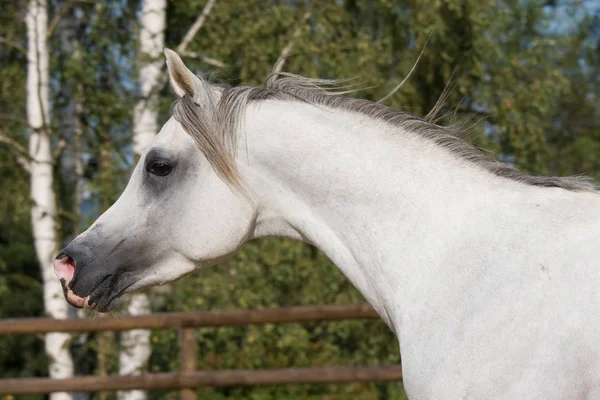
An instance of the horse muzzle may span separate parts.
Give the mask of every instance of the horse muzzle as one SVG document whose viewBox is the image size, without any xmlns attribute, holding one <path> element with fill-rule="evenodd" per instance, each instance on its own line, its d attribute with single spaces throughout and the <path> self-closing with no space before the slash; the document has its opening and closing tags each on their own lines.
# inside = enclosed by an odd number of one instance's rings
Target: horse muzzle
<svg viewBox="0 0 600 400">
<path fill-rule="evenodd" d="M 131 265 L 124 257 L 111 257 L 115 253 L 116 246 L 112 246 L 105 241 L 100 245 L 94 245 L 87 240 L 76 239 L 59 253 L 53 263 L 55 272 L 61 283 L 66 301 L 73 306 L 80 308 L 97 310 L 101 312 L 110 311 L 118 305 L 119 299 L 137 280 L 136 274 L 126 267 Z"/>
</svg>

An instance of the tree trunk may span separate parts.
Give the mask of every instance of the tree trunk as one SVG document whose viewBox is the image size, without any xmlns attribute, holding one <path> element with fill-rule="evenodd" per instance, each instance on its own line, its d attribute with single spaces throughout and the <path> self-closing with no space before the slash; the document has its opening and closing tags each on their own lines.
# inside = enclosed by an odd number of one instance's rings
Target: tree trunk
<svg viewBox="0 0 600 400">
<path fill-rule="evenodd" d="M 119 375 L 139 375 L 146 370 L 147 364 L 151 354 L 150 331 L 142 329 L 121 332 L 121 348 L 119 356 Z M 150 313 L 150 304 L 148 296 L 145 294 L 138 293 L 130 296 L 128 300 L 127 309 L 127 314 L 132 315 L 142 315 Z M 118 392 L 118 400 L 145 400 L 147 396 L 146 392 L 141 390 L 131 390 Z"/>
<path fill-rule="evenodd" d="M 158 131 L 157 110 L 158 93 L 157 89 L 163 61 L 160 57 L 164 46 L 164 33 L 166 22 L 166 0 L 143 0 L 140 22 L 140 29 L 138 59 L 139 77 L 139 99 L 134 109 L 133 146 L 136 159 L 145 151 Z M 150 330 L 133 330 L 124 332 L 121 336 L 121 350 L 119 360 L 120 375 L 136 375 L 145 370 L 151 353 Z M 139 293 L 130 296 L 126 311 L 131 315 L 140 315 L 150 313 L 150 302 L 147 295 Z M 118 392 L 118 399 L 123 400 L 145 400 L 147 396 L 143 391 Z"/>
<path fill-rule="evenodd" d="M 29 152 L 32 160 L 30 185 L 32 206 L 31 214 L 34 243 L 37 257 L 41 267 L 43 286 L 45 311 L 48 316 L 64 319 L 68 317 L 68 305 L 64 299 L 61 286 L 53 270 L 53 258 L 58 246 L 57 234 L 56 203 L 53 172 L 53 159 L 49 126 L 49 94 L 48 79 L 49 75 L 48 52 L 46 39 L 47 31 L 47 6 L 45 0 L 29 0 L 26 19 L 28 46 L 27 53 L 28 60 L 27 79 L 27 118 L 32 131 L 29 141 Z M 69 351 L 70 335 L 63 333 L 47 333 L 45 339 L 45 347 L 49 363 L 49 375 L 54 378 L 66 378 L 73 376 L 73 362 Z M 54 393 L 50 395 L 52 400 L 71 400 L 71 395 L 67 393 Z"/>
<path fill-rule="evenodd" d="M 166 0 L 143 0 L 140 23 L 139 46 L 137 61 L 139 76 L 139 99 L 134 110 L 133 143 L 135 156 L 141 155 L 150 144 L 158 130 L 157 111 L 158 92 L 157 87 L 161 74 L 161 68 L 165 61 L 161 58 L 164 45 L 164 34 L 166 22 Z"/>
</svg>

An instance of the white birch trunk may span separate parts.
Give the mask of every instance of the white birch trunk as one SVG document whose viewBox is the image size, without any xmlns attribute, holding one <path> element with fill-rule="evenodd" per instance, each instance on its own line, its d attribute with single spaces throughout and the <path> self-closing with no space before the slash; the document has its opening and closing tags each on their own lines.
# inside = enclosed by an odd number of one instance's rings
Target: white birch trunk
<svg viewBox="0 0 600 400">
<path fill-rule="evenodd" d="M 32 130 L 29 142 L 29 150 L 32 161 L 31 166 L 31 189 L 32 209 L 31 213 L 33 234 L 36 254 L 41 266 L 44 294 L 44 305 L 46 314 L 54 318 L 68 318 L 68 306 L 63 296 L 60 284 L 53 271 L 53 257 L 57 247 L 56 204 L 53 176 L 53 159 L 48 124 L 49 120 L 48 53 L 46 40 L 47 30 L 47 9 L 46 0 L 29 0 L 26 19 L 28 46 L 27 93 L 27 118 Z M 62 333 L 48 333 L 45 338 L 45 347 L 49 362 L 49 375 L 53 378 L 66 378 L 73 376 L 73 362 L 69 351 L 70 335 Z M 50 395 L 52 400 L 71 400 L 71 395 L 67 393 L 54 393 Z"/>
<path fill-rule="evenodd" d="M 124 331 L 121 335 L 121 347 L 119 355 L 119 375 L 139 375 L 146 370 L 146 367 L 151 354 L 150 331 L 142 329 Z M 150 303 L 147 294 L 134 294 L 128 299 L 127 310 L 127 314 L 132 315 L 142 315 L 150 313 Z M 146 392 L 141 390 L 134 390 L 130 391 L 121 391 L 117 393 L 118 400 L 146 400 L 147 396 Z"/>
<path fill-rule="evenodd" d="M 161 57 L 164 46 L 164 33 L 166 22 L 166 0 L 143 0 L 140 18 L 140 31 L 138 56 L 139 80 L 139 93 L 140 97 L 134 109 L 133 144 L 134 152 L 137 158 L 147 149 L 158 130 L 157 109 L 158 92 L 157 88 L 163 63 Z M 124 332 L 121 336 L 121 350 L 119 358 L 120 375 L 138 375 L 145 369 L 151 353 L 150 330 L 133 330 Z M 140 315 L 150 313 L 150 303 L 146 294 L 133 294 L 129 300 L 127 311 L 130 315 Z M 137 390 L 118 393 L 118 399 L 123 400 L 146 400 L 146 392 Z"/>
<path fill-rule="evenodd" d="M 133 147 L 135 154 L 139 156 L 150 144 L 158 129 L 156 104 L 158 99 L 157 84 L 161 76 L 161 71 L 164 61 L 161 57 L 164 46 L 164 33 L 166 22 L 166 0 L 143 0 L 140 21 L 140 30 L 138 58 L 137 62 L 139 74 L 139 92 L 140 98 L 134 110 Z"/>
</svg>

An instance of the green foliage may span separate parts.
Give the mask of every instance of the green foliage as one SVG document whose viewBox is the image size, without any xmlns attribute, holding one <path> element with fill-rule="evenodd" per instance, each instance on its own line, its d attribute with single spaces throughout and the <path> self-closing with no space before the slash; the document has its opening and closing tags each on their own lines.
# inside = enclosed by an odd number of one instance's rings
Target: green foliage
<svg viewBox="0 0 600 400">
<path fill-rule="evenodd" d="M 23 183 L 24 173 L 18 169 L 5 167 L 9 163 L 13 165 L 14 159 L 8 154 L 0 152 L 0 177 L 5 195 L 0 196 L 0 318 L 30 317 L 42 315 L 41 289 L 38 264 L 34 253 L 29 222 L 28 189 Z M 44 374 L 46 369 L 46 362 L 43 349 L 43 342 L 37 337 L 2 337 L 0 339 L 0 369 L 3 377 L 30 376 Z"/>
</svg>

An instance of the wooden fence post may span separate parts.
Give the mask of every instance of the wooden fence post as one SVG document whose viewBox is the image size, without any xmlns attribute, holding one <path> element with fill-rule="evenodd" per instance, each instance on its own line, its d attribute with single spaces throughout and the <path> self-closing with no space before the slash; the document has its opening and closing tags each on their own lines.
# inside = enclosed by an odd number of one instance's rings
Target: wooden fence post
<svg viewBox="0 0 600 400">
<path fill-rule="evenodd" d="M 180 330 L 180 360 L 181 364 L 180 371 L 183 375 L 187 372 L 193 372 L 196 370 L 197 362 L 197 344 L 193 328 L 185 327 Z M 188 388 L 186 389 L 182 389 L 180 393 L 180 400 L 197 400 L 196 391 L 194 388 Z"/>
</svg>

